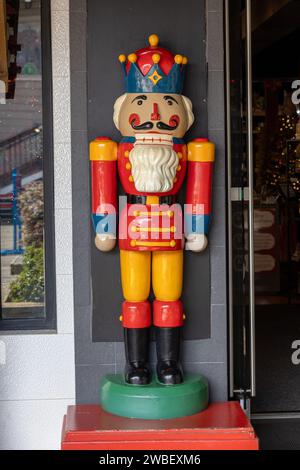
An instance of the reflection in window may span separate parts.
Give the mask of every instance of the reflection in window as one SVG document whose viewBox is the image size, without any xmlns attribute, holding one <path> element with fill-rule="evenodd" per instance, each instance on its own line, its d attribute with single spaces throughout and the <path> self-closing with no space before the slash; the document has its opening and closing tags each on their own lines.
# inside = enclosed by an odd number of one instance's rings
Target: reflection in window
<svg viewBox="0 0 300 470">
<path fill-rule="evenodd" d="M 41 0 L 0 0 L 2 24 L 0 24 L 0 51 L 5 47 L 8 59 L 6 63 L 0 62 L 0 78 L 6 92 L 0 103 L 0 209 L 1 231 L 1 292 L 2 318 L 44 318 L 44 294 L 45 290 L 44 271 L 44 195 L 43 172 L 43 128 L 42 95 L 41 44 Z"/>
<path fill-rule="evenodd" d="M 299 161 L 300 149 L 300 130 L 299 109 L 293 101 L 294 84 L 297 79 L 297 69 L 293 69 L 290 63 L 288 71 L 282 60 L 278 65 L 278 70 L 270 72 L 270 62 L 264 54 L 262 59 L 259 53 L 254 56 L 253 107 L 254 178 L 254 240 L 256 305 L 291 304 L 299 304 L 300 300 L 300 169 Z M 245 236 L 245 241 L 248 247 L 248 227 L 246 227 Z M 245 144 L 247 134 L 244 122 L 243 136 Z M 245 263 L 248 272 L 248 253 L 246 250 Z M 278 55 L 277 46 L 272 54 Z M 245 208 L 245 220 L 249 217 Z M 293 36 L 288 40 L 292 45 Z M 276 78 L 269 77 L 273 72 Z"/>
</svg>

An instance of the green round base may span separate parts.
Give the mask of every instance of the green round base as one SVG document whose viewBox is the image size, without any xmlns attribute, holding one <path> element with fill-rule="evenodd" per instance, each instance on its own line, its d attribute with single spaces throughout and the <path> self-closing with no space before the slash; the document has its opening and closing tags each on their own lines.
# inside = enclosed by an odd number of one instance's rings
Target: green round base
<svg viewBox="0 0 300 470">
<path fill-rule="evenodd" d="M 204 377 L 197 375 L 186 375 L 183 384 L 168 386 L 160 384 L 155 378 L 150 385 L 142 386 L 130 385 L 125 382 L 123 376 L 119 374 L 105 376 L 101 383 L 100 394 L 101 404 L 104 410 L 112 414 L 124 417 L 151 420 L 177 418 L 189 416 L 203 411 L 208 405 L 208 385 L 207 381 Z"/>
</svg>

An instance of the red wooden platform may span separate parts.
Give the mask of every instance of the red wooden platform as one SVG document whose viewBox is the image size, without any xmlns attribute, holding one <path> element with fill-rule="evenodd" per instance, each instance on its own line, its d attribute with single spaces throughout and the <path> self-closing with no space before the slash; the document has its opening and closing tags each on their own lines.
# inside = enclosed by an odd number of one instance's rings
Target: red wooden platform
<svg viewBox="0 0 300 470">
<path fill-rule="evenodd" d="M 122 418 L 109 414 L 102 410 L 100 406 L 90 405 L 70 406 L 64 419 L 62 437 L 62 450 L 69 450 L 258 450 L 258 440 L 250 423 L 238 403 L 233 402 L 211 404 L 206 411 L 190 417 L 175 419 L 150 421 Z"/>
</svg>

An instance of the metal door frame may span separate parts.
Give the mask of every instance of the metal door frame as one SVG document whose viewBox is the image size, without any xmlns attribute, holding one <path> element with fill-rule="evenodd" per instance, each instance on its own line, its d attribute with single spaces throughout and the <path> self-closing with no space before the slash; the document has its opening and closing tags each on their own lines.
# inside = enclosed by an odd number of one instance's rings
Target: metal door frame
<svg viewBox="0 0 300 470">
<path fill-rule="evenodd" d="M 248 177 L 248 192 L 247 190 L 248 210 L 249 244 L 249 322 L 250 326 L 249 331 L 250 339 L 249 344 L 250 366 L 250 390 L 244 390 L 243 392 L 250 397 L 255 397 L 256 393 L 256 374 L 255 351 L 255 292 L 254 245 L 254 225 L 253 172 L 253 125 L 252 102 L 252 4 L 251 0 L 246 0 L 245 16 L 246 28 L 246 75 L 245 80 L 247 84 L 247 155 Z M 232 142 L 231 137 L 231 107 L 230 86 L 231 82 L 230 57 L 230 15 L 229 4 L 230 0 L 225 0 L 225 37 L 226 59 L 226 109 L 227 131 L 227 173 L 228 195 L 228 210 L 227 214 L 228 226 L 228 284 L 229 330 L 229 385 L 230 397 L 235 397 L 237 393 L 241 394 L 241 390 L 236 390 L 234 383 L 234 335 L 235 335 L 233 318 L 234 314 L 233 309 L 233 270 L 232 257 L 233 253 L 232 246 L 232 197 L 233 191 L 240 188 L 232 188 L 232 169 L 231 160 L 232 156 L 231 147 Z"/>
</svg>

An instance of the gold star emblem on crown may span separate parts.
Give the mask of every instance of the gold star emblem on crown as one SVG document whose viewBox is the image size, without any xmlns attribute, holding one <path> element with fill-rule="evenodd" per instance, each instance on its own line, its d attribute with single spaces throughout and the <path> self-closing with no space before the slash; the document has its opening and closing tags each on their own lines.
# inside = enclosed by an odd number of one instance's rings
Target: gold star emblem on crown
<svg viewBox="0 0 300 470">
<path fill-rule="evenodd" d="M 152 82 L 155 86 L 162 78 L 163 77 L 159 75 L 157 71 L 154 71 L 152 75 L 148 77 Z"/>
</svg>

